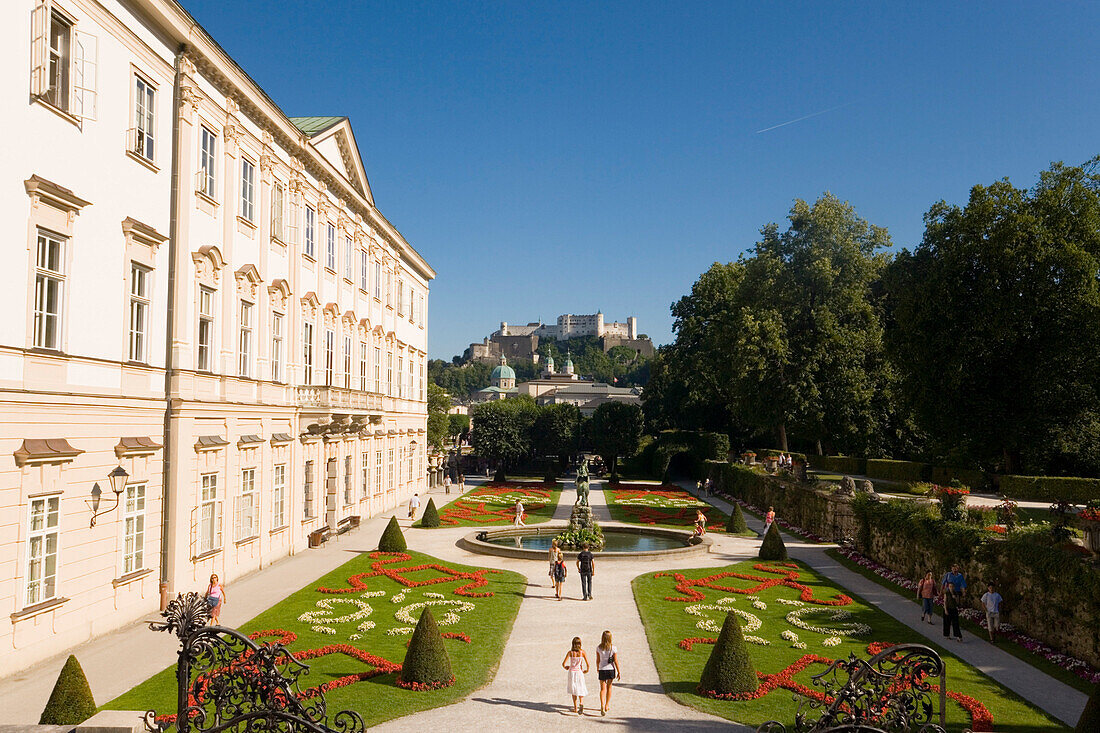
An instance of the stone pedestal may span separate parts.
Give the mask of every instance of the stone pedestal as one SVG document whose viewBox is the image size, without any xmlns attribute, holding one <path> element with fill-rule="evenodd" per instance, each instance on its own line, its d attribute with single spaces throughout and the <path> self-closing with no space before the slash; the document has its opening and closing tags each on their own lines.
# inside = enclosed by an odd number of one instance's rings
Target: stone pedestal
<svg viewBox="0 0 1100 733">
<path fill-rule="evenodd" d="M 571 531 L 582 529 L 592 529 L 595 525 L 591 507 L 587 505 L 575 505 L 572 510 L 569 525 Z"/>
</svg>

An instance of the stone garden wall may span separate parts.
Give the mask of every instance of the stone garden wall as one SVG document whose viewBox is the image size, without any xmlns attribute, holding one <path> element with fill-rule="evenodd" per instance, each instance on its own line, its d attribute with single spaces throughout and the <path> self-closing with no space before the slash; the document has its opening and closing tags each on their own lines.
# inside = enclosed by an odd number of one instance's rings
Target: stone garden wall
<svg viewBox="0 0 1100 733">
<path fill-rule="evenodd" d="M 914 581 L 930 569 L 938 581 L 953 562 L 960 565 L 969 583 L 966 604 L 977 609 L 986 582 L 992 580 L 1006 601 L 1003 619 L 1028 635 L 1100 668 L 1100 571 L 1097 566 L 1056 547 L 1044 545 L 1038 536 L 1014 533 L 1004 540 L 978 527 L 959 522 L 947 522 L 932 514 L 926 504 L 913 501 L 873 502 L 862 496 L 852 497 L 837 495 L 829 489 L 763 474 L 741 465 L 709 462 L 710 475 L 717 491 L 762 508 L 773 506 L 780 518 L 830 541 L 852 541 L 863 555 Z"/>
</svg>

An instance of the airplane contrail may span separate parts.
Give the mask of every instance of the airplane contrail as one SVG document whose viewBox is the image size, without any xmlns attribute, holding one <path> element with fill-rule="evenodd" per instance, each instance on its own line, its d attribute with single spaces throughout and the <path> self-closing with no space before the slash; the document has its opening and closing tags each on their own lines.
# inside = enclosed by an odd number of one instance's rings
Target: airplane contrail
<svg viewBox="0 0 1100 733">
<path fill-rule="evenodd" d="M 834 111 L 838 110 L 851 104 L 850 102 L 816 112 L 791 120 L 769 127 L 759 130 L 754 134 L 759 134 L 802 121 Z"/>
</svg>

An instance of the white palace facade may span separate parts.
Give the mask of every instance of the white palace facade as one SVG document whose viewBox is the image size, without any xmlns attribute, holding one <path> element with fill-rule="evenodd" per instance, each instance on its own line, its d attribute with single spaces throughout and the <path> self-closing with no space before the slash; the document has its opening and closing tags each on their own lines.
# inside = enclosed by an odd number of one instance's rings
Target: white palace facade
<svg viewBox="0 0 1100 733">
<path fill-rule="evenodd" d="M 175 0 L 7 0 L 0 5 L 6 43 L 0 45 L 3 147 L 0 151 L 0 224 L 4 233 L 0 264 L 0 593 L 0 674 L 10 674 L 96 636 L 153 615 L 176 591 L 202 590 L 212 572 L 228 582 L 307 548 L 310 539 L 387 510 L 426 488 L 426 333 L 428 286 L 436 274 L 375 206 L 351 127 L 344 117 L 288 118 Z"/>
</svg>

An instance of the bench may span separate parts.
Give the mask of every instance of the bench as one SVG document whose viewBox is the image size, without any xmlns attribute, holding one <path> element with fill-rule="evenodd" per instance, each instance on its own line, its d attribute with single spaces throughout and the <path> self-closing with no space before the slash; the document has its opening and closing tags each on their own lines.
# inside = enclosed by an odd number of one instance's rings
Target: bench
<svg viewBox="0 0 1100 733">
<path fill-rule="evenodd" d="M 327 540 L 330 530 L 330 528 L 326 525 L 309 533 L 308 538 L 308 547 L 313 548 L 319 547 Z"/>
<path fill-rule="evenodd" d="M 336 534 L 339 535 L 359 527 L 362 518 L 358 515 L 351 515 L 339 521 L 337 527 Z"/>
</svg>

